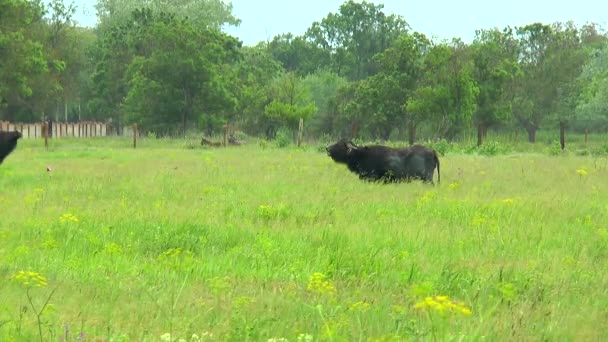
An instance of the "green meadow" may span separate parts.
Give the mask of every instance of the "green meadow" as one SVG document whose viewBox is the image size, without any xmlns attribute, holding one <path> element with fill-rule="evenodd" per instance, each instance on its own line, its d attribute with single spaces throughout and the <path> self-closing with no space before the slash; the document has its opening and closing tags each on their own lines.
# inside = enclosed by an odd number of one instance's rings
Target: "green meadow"
<svg viewBox="0 0 608 342">
<path fill-rule="evenodd" d="M 362 182 L 343 165 L 336 164 L 317 146 L 277 148 L 273 143 L 250 143 L 244 146 L 214 149 L 200 147 L 197 140 L 142 139 L 135 150 L 128 139 L 52 140 L 47 152 L 40 141 L 21 140 L 17 149 L 0 165 L 0 341 L 317 341 L 506 340 L 593 341 L 608 340 L 608 157 L 587 152 L 578 136 L 578 143 L 564 153 L 555 153 L 555 143 L 540 141 L 532 148 L 521 142 L 503 152 L 503 143 L 496 142 L 490 154 L 448 147 L 441 159 L 441 184 L 433 186 L 419 183 L 385 185 Z"/>
</svg>

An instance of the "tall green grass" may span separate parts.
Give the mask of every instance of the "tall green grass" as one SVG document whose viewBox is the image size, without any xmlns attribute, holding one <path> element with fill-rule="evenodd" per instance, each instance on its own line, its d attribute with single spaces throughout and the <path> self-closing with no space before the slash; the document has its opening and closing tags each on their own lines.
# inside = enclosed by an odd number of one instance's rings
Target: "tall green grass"
<svg viewBox="0 0 608 342">
<path fill-rule="evenodd" d="M 436 187 L 418 183 L 385 185 L 365 183 L 313 147 L 280 149 L 266 143 L 221 149 L 200 149 L 198 141 L 143 139 L 134 151 L 128 139 L 65 140 L 53 141 L 47 152 L 38 141 L 24 140 L 0 167 L 0 341 L 77 340 L 154 341 L 164 339 L 206 340 L 261 341 L 286 339 L 292 341 L 415 340 L 419 339 L 510 340 L 605 340 L 608 336 L 608 158 L 599 156 L 549 155 L 544 148 L 534 153 L 519 153 L 516 148 L 492 157 L 461 148 L 449 149 L 441 159 L 442 184 Z"/>
</svg>

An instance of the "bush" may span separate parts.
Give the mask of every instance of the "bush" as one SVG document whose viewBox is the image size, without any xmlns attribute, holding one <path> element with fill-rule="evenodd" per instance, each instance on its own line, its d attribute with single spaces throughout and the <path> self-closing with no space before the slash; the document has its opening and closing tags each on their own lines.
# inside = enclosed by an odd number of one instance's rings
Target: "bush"
<svg viewBox="0 0 608 342">
<path fill-rule="evenodd" d="M 608 144 L 605 144 L 601 146 L 596 148 L 592 151 L 592 154 L 595 156 L 608 156 Z"/>
<path fill-rule="evenodd" d="M 554 140 L 550 145 L 550 146 L 548 149 L 548 154 L 552 156 L 557 156 L 561 154 L 562 152 L 561 145 L 559 141 Z"/>
<path fill-rule="evenodd" d="M 442 139 L 437 141 L 432 142 L 428 142 L 426 145 L 436 150 L 436 151 L 440 156 L 444 156 L 447 152 L 451 152 L 454 148 L 446 139 Z"/>
<path fill-rule="evenodd" d="M 292 136 L 291 132 L 287 129 L 282 128 L 277 131 L 277 132 L 275 140 L 275 145 L 280 148 L 284 148 L 287 147 L 292 144 Z"/>
<path fill-rule="evenodd" d="M 505 154 L 509 153 L 512 149 L 510 145 L 496 141 L 492 140 L 488 140 L 481 144 L 477 149 L 477 151 L 480 155 L 493 156 L 501 154 Z"/>
<path fill-rule="evenodd" d="M 182 145 L 184 149 L 195 149 L 200 147 L 200 142 L 197 141 L 192 139 L 186 139 L 186 141 Z"/>
<path fill-rule="evenodd" d="M 251 137 L 250 137 L 245 133 L 241 131 L 235 131 L 234 134 L 234 138 L 238 141 L 242 142 L 246 142 L 247 140 L 251 140 Z"/>
</svg>

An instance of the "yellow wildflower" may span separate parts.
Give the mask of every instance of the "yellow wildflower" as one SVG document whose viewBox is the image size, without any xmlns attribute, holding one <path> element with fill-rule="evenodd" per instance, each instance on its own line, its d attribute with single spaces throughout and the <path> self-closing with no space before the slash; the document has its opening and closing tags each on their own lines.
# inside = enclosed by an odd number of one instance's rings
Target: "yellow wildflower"
<svg viewBox="0 0 608 342">
<path fill-rule="evenodd" d="M 515 204 L 515 200 L 511 198 L 505 198 L 507 199 L 503 199 L 501 202 L 506 205 L 513 205 Z"/>
<path fill-rule="evenodd" d="M 456 181 L 455 181 L 451 183 L 450 182 L 449 187 L 452 191 L 453 190 L 457 189 L 460 185 L 460 183 Z"/>
<path fill-rule="evenodd" d="M 472 217 L 471 225 L 477 227 L 477 226 L 481 226 L 485 224 L 487 220 L 485 216 L 480 214 L 475 214 L 473 218 Z"/>
<path fill-rule="evenodd" d="M 586 170 L 583 168 L 576 170 L 576 172 L 579 176 L 583 177 L 587 175 L 588 174 L 587 170 Z"/>
<path fill-rule="evenodd" d="M 430 191 L 425 193 L 424 193 L 422 197 L 420 198 L 420 202 L 423 203 L 433 200 L 436 197 L 437 193 L 435 192 Z"/>
<path fill-rule="evenodd" d="M 450 312 L 455 312 L 460 313 L 464 315 L 472 315 L 471 309 L 463 305 L 453 301 L 447 296 L 435 296 L 433 297 L 427 297 L 422 301 L 415 304 L 414 307 L 416 309 L 430 309 L 441 313 Z"/>
<path fill-rule="evenodd" d="M 336 290 L 334 285 L 329 281 L 325 275 L 319 272 L 314 272 L 310 277 L 309 282 L 307 286 L 307 290 L 316 294 L 332 296 L 335 294 Z"/>
<path fill-rule="evenodd" d="M 359 312 L 365 312 L 369 310 L 370 306 L 370 304 L 364 301 L 359 301 L 350 305 L 349 309 L 352 311 Z"/>
<path fill-rule="evenodd" d="M 104 247 L 104 252 L 110 255 L 120 255 L 122 252 L 122 248 L 117 244 L 113 242 L 108 244 Z"/>
<path fill-rule="evenodd" d="M 65 213 L 59 217 L 59 221 L 62 223 L 68 222 L 72 222 L 76 223 L 79 222 L 79 219 L 74 215 L 70 213 Z"/>
<path fill-rule="evenodd" d="M 16 281 L 22 285 L 28 287 L 44 287 L 48 285 L 47 279 L 42 275 L 40 273 L 28 271 L 20 271 L 11 278 Z"/>
</svg>

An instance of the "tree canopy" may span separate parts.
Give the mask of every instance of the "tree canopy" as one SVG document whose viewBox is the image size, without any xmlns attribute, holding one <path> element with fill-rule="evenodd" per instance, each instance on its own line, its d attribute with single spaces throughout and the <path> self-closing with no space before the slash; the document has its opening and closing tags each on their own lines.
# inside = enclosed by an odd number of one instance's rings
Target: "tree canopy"
<svg viewBox="0 0 608 342">
<path fill-rule="evenodd" d="M 608 130 L 608 39 L 601 25 L 586 23 L 579 27 L 572 22 L 534 23 L 518 27 L 480 28 L 470 44 L 457 37 L 443 41 L 432 39 L 410 27 L 404 17 L 384 12 L 384 5 L 363 1 L 347 0 L 333 12 L 312 23 L 302 35 L 283 33 L 253 46 L 243 46 L 239 40 L 223 31 L 227 26 L 240 24 L 230 3 L 218 0 L 143 1 L 98 0 L 96 6 L 98 22 L 94 28 L 80 27 L 73 18 L 77 5 L 60 0 L 0 0 L 0 120 L 31 122 L 46 118 L 60 121 L 103 120 L 119 127 L 137 122 L 141 129 L 159 135 L 183 135 L 189 130 L 205 131 L 208 135 L 219 132 L 224 124 L 236 124 L 247 133 L 273 139 L 281 128 L 295 129 L 300 118 L 305 119 L 309 135 L 364 136 L 371 139 L 408 138 L 411 144 L 418 139 L 455 139 L 477 129 L 480 144 L 488 129 L 524 130 L 533 143 L 538 129 Z"/>
</svg>

